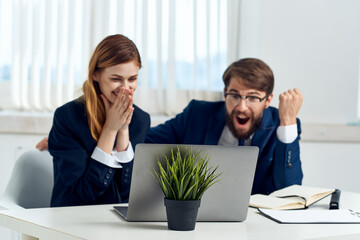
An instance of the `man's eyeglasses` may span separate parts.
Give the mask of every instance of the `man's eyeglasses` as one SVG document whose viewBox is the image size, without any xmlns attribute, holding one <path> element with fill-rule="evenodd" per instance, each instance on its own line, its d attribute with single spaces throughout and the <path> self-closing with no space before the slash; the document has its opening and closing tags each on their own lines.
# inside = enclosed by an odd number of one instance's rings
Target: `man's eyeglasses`
<svg viewBox="0 0 360 240">
<path fill-rule="evenodd" d="M 242 96 L 238 94 L 234 93 L 225 93 L 225 97 L 226 101 L 228 101 L 232 104 L 236 106 L 236 105 L 240 104 L 242 98 L 243 100 L 244 98 L 246 105 L 249 107 L 253 107 L 258 105 L 256 104 L 258 104 L 268 97 L 268 95 L 262 98 L 255 96 Z"/>
</svg>

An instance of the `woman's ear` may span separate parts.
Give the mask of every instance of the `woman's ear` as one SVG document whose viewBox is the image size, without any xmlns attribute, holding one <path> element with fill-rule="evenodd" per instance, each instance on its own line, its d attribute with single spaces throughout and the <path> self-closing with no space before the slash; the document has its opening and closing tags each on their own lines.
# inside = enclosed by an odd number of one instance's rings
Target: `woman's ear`
<svg viewBox="0 0 360 240">
<path fill-rule="evenodd" d="M 94 81 L 97 82 L 98 82 L 98 73 L 99 72 L 95 71 L 92 76 Z"/>
</svg>

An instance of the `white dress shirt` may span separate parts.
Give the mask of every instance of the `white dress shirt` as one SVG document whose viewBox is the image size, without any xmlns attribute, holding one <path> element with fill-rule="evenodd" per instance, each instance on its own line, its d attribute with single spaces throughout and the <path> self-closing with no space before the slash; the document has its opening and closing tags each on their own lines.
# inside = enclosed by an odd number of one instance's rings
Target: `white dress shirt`
<svg viewBox="0 0 360 240">
<path fill-rule="evenodd" d="M 298 135 L 297 130 L 297 124 L 292 124 L 294 125 L 280 126 L 277 129 L 277 136 L 280 141 L 287 144 L 292 142 L 296 139 Z M 237 146 L 239 141 L 231 132 L 227 125 L 225 125 L 218 143 L 218 145 L 231 146 Z M 253 135 L 253 133 L 249 138 L 244 140 L 244 145 L 246 146 L 250 146 Z"/>
<path fill-rule="evenodd" d="M 129 145 L 126 151 L 119 152 L 114 149 L 111 154 L 109 154 L 103 151 L 103 150 L 96 146 L 91 156 L 93 159 L 110 167 L 115 168 L 122 168 L 121 162 L 122 163 L 127 163 L 131 161 L 134 157 L 134 153 L 131 142 L 129 142 Z"/>
</svg>

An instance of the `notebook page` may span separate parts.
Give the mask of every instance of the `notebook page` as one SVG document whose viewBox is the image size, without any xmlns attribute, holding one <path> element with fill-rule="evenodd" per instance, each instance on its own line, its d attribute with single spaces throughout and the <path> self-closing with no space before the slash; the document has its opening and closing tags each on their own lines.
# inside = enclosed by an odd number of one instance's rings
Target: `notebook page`
<svg viewBox="0 0 360 240">
<path fill-rule="evenodd" d="M 278 222 L 283 223 L 360 223 L 360 213 L 358 212 L 346 209 L 340 210 L 281 210 L 259 209 L 260 212 Z"/>
</svg>

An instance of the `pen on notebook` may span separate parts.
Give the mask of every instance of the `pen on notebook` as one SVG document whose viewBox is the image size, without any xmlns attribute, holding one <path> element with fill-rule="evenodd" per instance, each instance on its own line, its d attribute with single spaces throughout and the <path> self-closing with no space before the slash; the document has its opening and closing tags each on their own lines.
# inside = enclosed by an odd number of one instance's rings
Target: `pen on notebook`
<svg viewBox="0 0 360 240">
<path fill-rule="evenodd" d="M 341 192 L 339 189 L 334 189 L 336 190 L 332 193 L 329 207 L 330 210 L 337 209 L 339 209 L 340 196 Z"/>
</svg>

